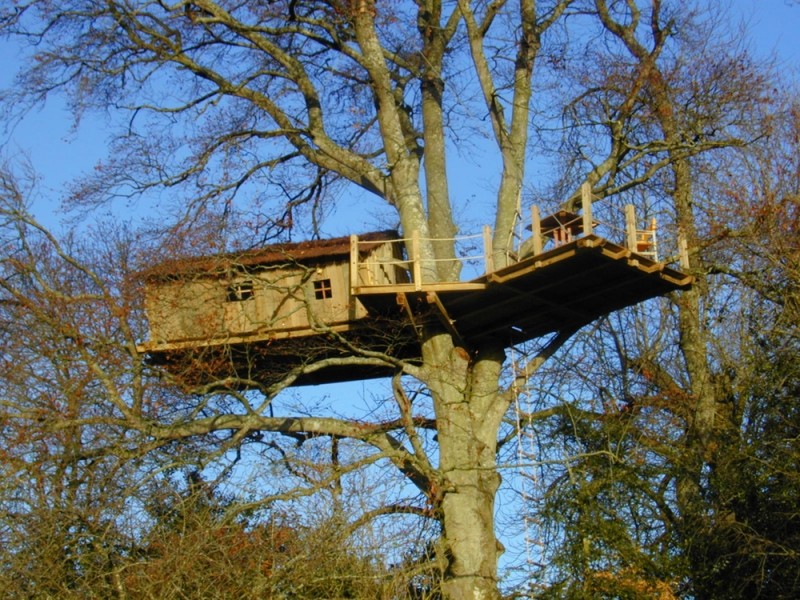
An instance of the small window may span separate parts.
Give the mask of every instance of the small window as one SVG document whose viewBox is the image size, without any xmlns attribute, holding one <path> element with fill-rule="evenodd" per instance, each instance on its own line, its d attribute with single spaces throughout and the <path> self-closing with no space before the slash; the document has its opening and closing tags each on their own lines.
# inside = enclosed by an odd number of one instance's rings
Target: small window
<svg viewBox="0 0 800 600">
<path fill-rule="evenodd" d="M 332 294 L 331 279 L 324 279 L 313 282 L 315 298 L 319 300 L 332 298 Z"/>
<path fill-rule="evenodd" d="M 227 288 L 227 302 L 237 302 L 249 300 L 254 297 L 254 285 L 252 281 L 244 281 L 233 283 Z"/>
</svg>

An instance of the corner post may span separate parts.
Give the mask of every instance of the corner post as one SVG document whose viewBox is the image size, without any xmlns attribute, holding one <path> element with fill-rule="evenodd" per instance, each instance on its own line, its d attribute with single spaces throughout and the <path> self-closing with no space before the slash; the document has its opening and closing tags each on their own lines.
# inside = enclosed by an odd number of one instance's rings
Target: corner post
<svg viewBox="0 0 800 600">
<path fill-rule="evenodd" d="M 491 227 L 486 224 L 483 228 L 483 245 L 484 251 L 485 273 L 487 274 L 494 271 L 492 243 L 492 236 Z"/>
<path fill-rule="evenodd" d="M 418 291 L 422 289 L 422 276 L 420 256 L 420 244 L 419 231 L 415 229 L 412 234 L 412 268 L 413 280 L 415 288 Z"/>
<path fill-rule="evenodd" d="M 635 209 L 632 204 L 625 204 L 625 211 L 626 231 L 627 239 L 627 247 L 632 252 L 636 252 L 637 248 L 637 235 Z"/>
<path fill-rule="evenodd" d="M 593 235 L 592 203 L 592 199 L 591 186 L 587 181 L 581 185 L 581 196 L 583 225 L 583 235 Z"/>
<path fill-rule="evenodd" d="M 353 233 L 350 237 L 350 290 L 352 294 L 358 285 L 358 236 Z"/>
<path fill-rule="evenodd" d="M 684 234 L 679 231 L 678 238 L 678 243 L 679 261 L 680 267 L 684 270 L 688 272 L 691 267 L 688 250 L 688 243 L 686 238 Z"/>
<path fill-rule="evenodd" d="M 543 250 L 543 241 L 541 229 L 541 220 L 539 208 L 536 204 L 531 207 L 532 227 L 533 253 L 536 255 L 541 254 Z"/>
</svg>

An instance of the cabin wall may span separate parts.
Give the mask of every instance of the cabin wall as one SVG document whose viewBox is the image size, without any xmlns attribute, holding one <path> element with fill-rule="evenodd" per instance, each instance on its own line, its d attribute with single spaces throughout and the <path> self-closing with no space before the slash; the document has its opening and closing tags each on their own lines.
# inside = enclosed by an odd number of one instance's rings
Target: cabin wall
<svg viewBox="0 0 800 600">
<path fill-rule="evenodd" d="M 150 327 L 150 340 L 154 342 L 165 342 L 189 339 L 198 339 L 215 337 L 224 334 L 224 288 L 219 285 L 216 280 L 198 279 L 192 280 L 174 280 L 149 282 L 146 288 L 145 305 Z"/>
<path fill-rule="evenodd" d="M 223 276 L 207 273 L 148 282 L 146 293 L 146 310 L 150 325 L 150 343 L 158 344 L 196 341 L 217 342 L 266 339 L 274 337 L 300 337 L 314 334 L 315 325 L 345 327 L 368 316 L 362 303 L 350 295 L 350 262 L 347 256 L 322 258 L 313 264 L 254 265 L 247 270 L 233 271 Z M 385 242 L 370 249 L 359 269 L 359 279 L 367 279 L 374 284 L 390 284 L 409 281 L 403 264 L 402 249 L 396 244 Z"/>
<path fill-rule="evenodd" d="M 404 249 L 402 243 L 396 241 L 381 244 L 373 248 L 359 259 L 357 285 L 363 286 L 376 285 L 390 285 L 398 283 L 408 283 L 410 279 L 407 260 L 404 255 Z"/>
<path fill-rule="evenodd" d="M 146 309 L 150 324 L 150 341 L 157 343 L 197 340 L 220 341 L 241 336 L 273 337 L 277 334 L 287 337 L 310 334 L 314 323 L 321 325 L 341 325 L 366 317 L 366 310 L 349 292 L 349 260 L 343 259 L 335 262 L 303 267 L 298 266 L 265 268 L 249 273 L 238 273 L 230 277 L 212 277 L 204 275 L 191 279 L 151 282 L 146 290 Z"/>
</svg>

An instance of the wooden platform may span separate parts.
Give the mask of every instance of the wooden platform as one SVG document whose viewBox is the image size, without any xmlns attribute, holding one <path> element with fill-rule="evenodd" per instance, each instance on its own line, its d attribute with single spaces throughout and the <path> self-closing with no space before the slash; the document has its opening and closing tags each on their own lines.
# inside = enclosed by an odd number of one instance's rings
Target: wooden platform
<svg viewBox="0 0 800 600">
<path fill-rule="evenodd" d="M 396 287 L 391 294 L 381 289 L 358 288 L 353 292 L 371 311 L 382 312 L 402 293 L 411 307 L 429 306 L 427 318 L 435 315 L 469 346 L 490 342 L 500 343 L 505 347 L 548 334 L 583 325 L 611 312 L 670 292 L 691 287 L 692 277 L 646 258 L 597 236 L 589 235 L 465 283 L 423 285 L 420 291 L 410 284 Z"/>
<path fill-rule="evenodd" d="M 152 364 L 161 365 L 187 387 L 232 378 L 271 384 L 300 366 L 322 360 L 352 356 L 348 343 L 396 358 L 414 360 L 419 356 L 418 327 L 435 323 L 447 329 L 459 343 L 470 349 L 490 342 L 507 347 L 545 335 L 582 326 L 612 311 L 691 286 L 693 278 L 595 235 L 587 235 L 470 281 L 426 284 L 405 283 L 353 286 L 348 293 L 366 309 L 366 317 L 328 325 L 343 338 L 309 329 L 259 331 L 243 336 L 141 344 L 139 350 L 147 354 Z M 370 364 L 326 367 L 301 376 L 293 385 L 340 382 L 392 375 L 393 367 Z"/>
</svg>

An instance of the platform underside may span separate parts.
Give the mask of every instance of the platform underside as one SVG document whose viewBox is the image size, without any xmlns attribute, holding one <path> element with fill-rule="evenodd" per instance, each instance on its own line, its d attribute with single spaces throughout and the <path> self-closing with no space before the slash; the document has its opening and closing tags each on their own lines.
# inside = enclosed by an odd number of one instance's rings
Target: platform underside
<svg viewBox="0 0 800 600">
<path fill-rule="evenodd" d="M 279 338 L 257 335 L 235 341 L 209 340 L 202 342 L 143 346 L 139 349 L 147 353 L 150 363 L 166 370 L 183 386 L 191 388 L 225 380 L 233 388 L 255 387 L 249 381 L 265 387 L 279 382 L 288 376 L 296 377 L 290 385 L 316 385 L 391 376 L 397 369 L 395 365 L 381 360 L 380 355 L 386 354 L 390 358 L 415 361 L 419 359 L 419 346 L 415 332 L 396 307 L 392 315 L 385 315 L 367 323 L 356 322 L 335 331 Z"/>
<path fill-rule="evenodd" d="M 582 326 L 614 311 L 678 290 L 690 288 L 692 277 L 640 256 L 600 238 L 588 236 L 574 241 L 569 245 L 521 262 L 486 276 L 488 287 L 480 296 L 446 297 L 443 301 L 451 315 L 464 330 L 463 337 L 478 343 L 494 340 L 508 346 L 549 334 Z"/>
</svg>

